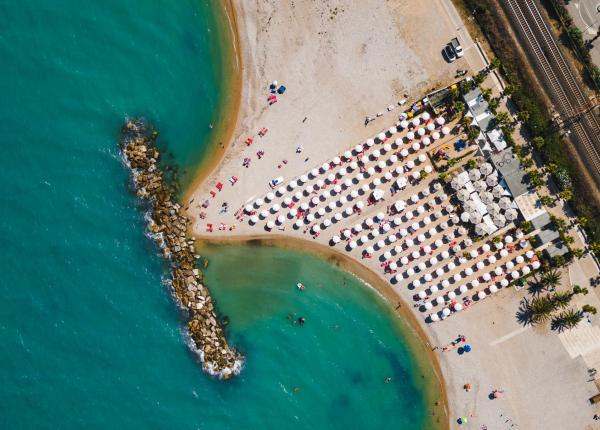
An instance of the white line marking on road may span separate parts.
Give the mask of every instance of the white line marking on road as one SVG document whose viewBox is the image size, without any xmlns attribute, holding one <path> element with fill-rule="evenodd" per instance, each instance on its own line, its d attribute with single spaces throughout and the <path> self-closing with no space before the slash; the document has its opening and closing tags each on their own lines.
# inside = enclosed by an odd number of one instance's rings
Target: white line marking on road
<svg viewBox="0 0 600 430">
<path fill-rule="evenodd" d="M 489 344 L 491 346 L 495 346 L 508 340 L 524 332 L 530 328 L 529 324 L 528 326 L 521 327 L 497 339 Z"/>
</svg>

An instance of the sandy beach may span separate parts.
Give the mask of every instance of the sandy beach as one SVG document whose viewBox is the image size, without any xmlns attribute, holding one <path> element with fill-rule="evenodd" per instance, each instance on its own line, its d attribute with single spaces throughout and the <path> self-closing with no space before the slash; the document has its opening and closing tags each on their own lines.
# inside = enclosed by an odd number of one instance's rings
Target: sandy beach
<svg viewBox="0 0 600 430">
<path fill-rule="evenodd" d="M 312 196 L 312 189 L 322 189 L 328 173 L 343 176 L 341 170 L 354 170 L 342 154 L 385 131 L 387 135 L 374 146 L 382 149 L 384 140 L 406 145 L 408 130 L 386 131 L 397 125 L 399 112 L 434 90 L 453 83 L 457 68 L 476 72 L 486 65 L 449 0 L 427 0 L 416 5 L 405 1 L 323 2 L 293 2 L 289 4 L 233 0 L 228 12 L 237 44 L 241 70 L 239 106 L 235 127 L 222 131 L 225 154 L 199 177 L 185 198 L 189 216 L 194 220 L 193 234 L 207 241 L 264 240 L 271 244 L 308 249 L 351 271 L 382 293 L 394 307 L 400 302 L 399 314 L 412 324 L 425 345 L 430 346 L 432 361 L 443 377 L 446 393 L 439 394 L 450 428 L 593 428 L 590 419 L 596 411 L 585 403 L 598 389 L 586 381 L 587 369 L 595 364 L 569 346 L 576 341 L 519 323 L 515 316 L 525 292 L 508 287 L 479 298 L 484 286 L 466 292 L 474 305 L 435 324 L 430 319 L 449 303 L 444 291 L 426 293 L 435 307 L 427 311 L 414 296 L 424 290 L 414 281 L 431 269 L 444 268 L 437 277 L 458 280 L 468 264 L 488 261 L 493 254 L 498 267 L 519 258 L 515 270 L 522 270 L 528 263 L 525 246 L 504 254 L 490 242 L 466 244 L 466 237 L 452 220 L 454 215 L 431 178 L 414 180 L 395 196 L 410 202 L 411 195 L 421 196 L 414 206 L 415 219 L 398 225 L 414 232 L 416 243 L 431 243 L 433 259 L 413 256 L 415 270 L 401 278 L 383 268 L 383 251 L 393 251 L 392 241 L 381 244 L 371 236 L 355 246 L 361 235 L 354 230 L 353 237 L 334 246 L 333 237 L 366 217 L 376 221 L 383 210 L 386 223 L 393 219 L 381 202 L 357 211 L 354 201 L 365 201 L 372 190 L 368 188 L 335 206 L 326 206 L 330 193 Z M 298 207 L 303 203 L 324 207 L 322 217 L 332 217 L 336 210 L 352 209 L 335 224 L 315 234 L 314 223 L 295 229 L 290 203 L 296 190 L 305 192 L 292 200 Z M 442 133 L 441 123 L 428 131 L 434 139 L 430 147 L 411 148 L 402 159 L 415 165 L 415 171 L 426 168 L 433 150 L 446 148 L 462 133 L 456 124 L 448 123 L 449 134 Z M 351 173 L 357 187 L 376 176 L 377 184 L 391 181 L 382 174 L 393 163 L 392 151 L 363 147 L 376 170 L 366 180 Z M 450 248 L 446 235 L 452 232 L 452 240 L 465 244 L 461 252 L 476 251 L 472 260 L 452 266 L 438 264 Z M 449 65 L 440 53 L 449 40 L 458 35 L 466 56 Z M 463 334 L 473 348 L 467 355 L 450 343 Z M 270 102 L 269 83 L 276 80 L 287 89 Z M 285 190 L 269 189 L 268 182 L 281 176 Z M 249 223 L 248 205 L 260 215 L 260 221 Z M 461 281 L 472 286 L 480 274 L 472 273 Z M 294 191 L 290 181 L 307 175 L 302 185 Z M 579 268 L 587 280 L 594 275 L 583 262 Z M 381 258 L 364 257 L 369 244 Z M 499 399 L 489 397 L 495 391 L 504 393 Z M 423 239 L 416 240 L 418 228 L 423 230 Z M 331 164 L 337 155 L 345 163 Z M 285 214 L 290 209 L 289 215 L 278 221 L 277 214 Z M 429 227 L 413 227 L 415 220 Z M 474 388 L 467 392 L 462 387 L 468 383 Z M 466 424 L 458 425 L 457 418 L 465 418 Z M 429 208 L 417 213 L 418 204 Z M 423 267 L 417 268 L 417 260 L 423 258 Z M 511 235 L 507 228 L 501 236 Z M 367 116 L 374 120 L 365 125 Z"/>
</svg>

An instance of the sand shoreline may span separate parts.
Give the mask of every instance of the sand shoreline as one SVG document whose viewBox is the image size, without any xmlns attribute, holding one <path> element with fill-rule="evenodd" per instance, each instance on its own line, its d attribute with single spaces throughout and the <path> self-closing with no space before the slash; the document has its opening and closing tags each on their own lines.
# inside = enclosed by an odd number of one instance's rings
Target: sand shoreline
<svg viewBox="0 0 600 430">
<path fill-rule="evenodd" d="M 238 122 L 240 111 L 242 89 L 243 65 L 236 13 L 232 0 L 224 0 L 221 5 L 224 17 L 220 19 L 219 31 L 222 41 L 222 48 L 227 51 L 224 56 L 222 53 L 224 73 L 229 78 L 221 80 L 223 87 L 222 91 L 225 97 L 219 107 L 213 121 L 214 126 L 206 154 L 196 168 L 191 181 L 185 188 L 181 201 L 185 202 L 189 201 L 194 190 L 201 188 L 206 180 L 223 160 L 232 141 Z"/>
<path fill-rule="evenodd" d="M 310 253 L 319 257 L 331 264 L 357 277 L 365 286 L 373 290 L 386 301 L 401 324 L 410 329 L 412 333 L 416 334 L 420 346 L 427 355 L 428 362 L 432 364 L 433 375 L 437 380 L 438 387 L 430 387 L 427 393 L 428 401 L 428 408 L 433 406 L 436 413 L 440 412 L 444 419 L 442 423 L 436 423 L 440 430 L 445 430 L 449 428 L 448 422 L 449 418 L 447 391 L 438 356 L 432 351 L 430 338 L 408 306 L 404 299 L 396 294 L 390 287 L 388 283 L 377 274 L 365 266 L 358 263 L 348 256 L 336 250 L 318 243 L 296 238 L 268 235 L 254 235 L 250 236 L 225 238 L 202 238 L 198 249 L 200 253 L 203 246 L 219 245 L 224 246 L 236 244 L 249 244 L 281 248 Z M 416 345 L 408 345 L 410 349 L 414 351 Z M 440 388 L 439 393 L 435 392 L 434 388 Z M 416 360 L 421 359 L 415 354 Z"/>
<path fill-rule="evenodd" d="M 359 278 L 367 286 L 374 290 L 388 302 L 401 323 L 417 334 L 419 345 L 427 355 L 433 374 L 437 381 L 437 387 L 429 387 L 426 391 L 428 405 L 427 413 L 430 424 L 436 426 L 442 430 L 449 429 L 449 415 L 448 392 L 438 356 L 431 349 L 431 339 L 409 308 L 405 300 L 390 288 L 387 281 L 371 270 L 343 254 L 317 243 L 295 238 L 260 235 L 226 238 L 208 238 L 196 236 L 201 242 L 210 245 L 227 245 L 260 241 L 261 246 L 273 246 L 309 252 L 326 258 L 329 262 Z M 243 10 L 237 10 L 233 0 L 226 0 L 223 4 L 229 31 L 225 39 L 233 44 L 230 57 L 235 61 L 227 61 L 231 79 L 228 96 L 218 114 L 216 130 L 211 145 L 216 151 L 198 166 L 194 179 L 186 189 L 182 201 L 188 203 L 198 191 L 207 186 L 207 181 L 219 168 L 231 151 L 233 140 L 241 125 L 245 113 L 242 107 L 243 98 L 248 96 L 243 80 L 247 80 L 249 71 L 244 68 L 243 58 L 244 48 L 240 35 L 239 18 L 243 18 Z M 394 303 L 400 303 L 401 307 L 396 307 Z M 414 350 L 415 344 L 408 347 Z M 433 422 L 436 417 L 440 422 Z M 220 140 L 223 145 L 217 145 Z M 421 359 L 415 354 L 417 360 Z"/>
</svg>

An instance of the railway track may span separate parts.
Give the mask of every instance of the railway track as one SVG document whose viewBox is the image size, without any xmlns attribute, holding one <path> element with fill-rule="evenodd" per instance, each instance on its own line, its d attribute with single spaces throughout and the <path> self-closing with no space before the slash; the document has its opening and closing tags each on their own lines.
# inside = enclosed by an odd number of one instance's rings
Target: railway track
<svg viewBox="0 0 600 430">
<path fill-rule="evenodd" d="M 596 182 L 600 184 L 600 122 L 592 110 L 590 101 L 582 90 L 569 65 L 562 54 L 554 36 L 534 0 L 503 0 L 514 18 L 519 29 L 526 41 L 529 49 L 534 56 L 543 73 L 558 111 L 563 117 L 568 118 L 583 112 L 579 115 L 578 120 L 568 125 L 572 139 L 580 150 L 582 160 L 588 167 Z"/>
</svg>

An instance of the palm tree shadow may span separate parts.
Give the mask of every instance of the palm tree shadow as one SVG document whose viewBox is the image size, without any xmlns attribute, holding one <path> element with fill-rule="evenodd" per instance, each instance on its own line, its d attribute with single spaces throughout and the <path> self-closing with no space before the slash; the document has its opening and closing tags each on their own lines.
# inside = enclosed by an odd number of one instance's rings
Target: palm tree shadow
<svg viewBox="0 0 600 430">
<path fill-rule="evenodd" d="M 515 315 L 518 322 L 523 326 L 525 326 L 533 324 L 533 312 L 529 308 L 529 302 L 525 297 L 521 302 L 519 307 Z"/>
<path fill-rule="evenodd" d="M 540 294 L 545 290 L 545 286 L 544 285 L 541 281 L 536 278 L 533 282 L 529 283 L 527 289 L 530 294 L 535 296 Z"/>
<path fill-rule="evenodd" d="M 553 318 L 551 322 L 551 330 L 556 331 L 560 333 L 567 329 L 564 319 L 560 318 Z"/>
</svg>

